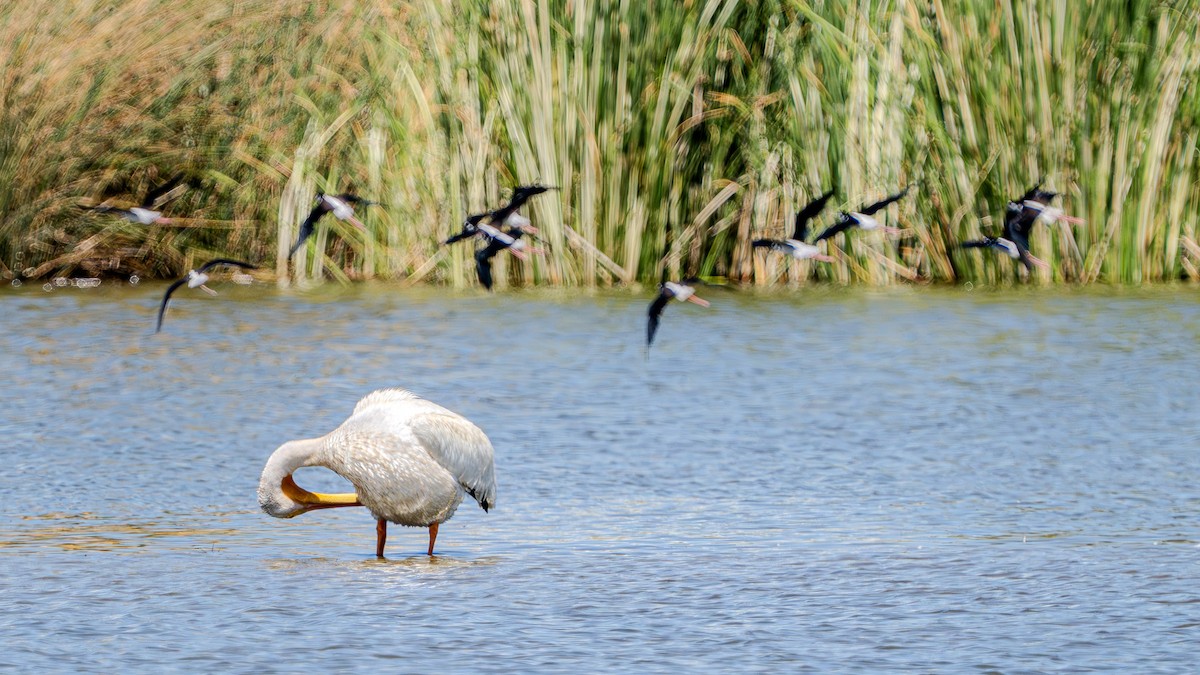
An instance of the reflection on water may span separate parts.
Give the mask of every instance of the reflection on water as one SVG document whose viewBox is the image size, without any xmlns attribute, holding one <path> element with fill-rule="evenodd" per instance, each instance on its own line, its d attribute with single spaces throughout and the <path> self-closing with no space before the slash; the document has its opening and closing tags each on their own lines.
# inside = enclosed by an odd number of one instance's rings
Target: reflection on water
<svg viewBox="0 0 1200 675">
<path fill-rule="evenodd" d="M 290 292 L 225 285 L 219 297 L 181 297 L 158 337 L 152 324 L 162 286 L 8 290 L 0 298 L 7 331 L 0 339 L 0 433 L 5 470 L 0 476 L 0 593 L 10 610 L 0 615 L 0 668 L 67 670 L 275 670 L 295 663 L 340 670 L 398 667 L 406 671 L 661 670 L 886 671 L 1101 669 L 1138 672 L 1191 670 L 1197 636 L 1200 400 L 1194 395 L 1200 308 L 1191 288 L 1124 291 L 955 290 L 710 292 L 711 310 L 667 312 L 648 361 L 642 347 L 648 295 L 545 291 L 490 295 L 366 285 Z M 393 384 L 408 387 L 471 418 L 487 431 L 497 450 L 499 508 L 488 514 L 466 502 L 438 534 L 439 557 L 424 557 L 425 529 L 392 527 L 386 560 L 374 559 L 374 520 L 362 509 L 339 509 L 275 521 L 257 510 L 255 488 L 264 460 L 282 441 L 324 433 L 338 424 L 366 391 Z M 300 477 L 309 490 L 343 492 L 344 480 L 315 468 Z"/>
<path fill-rule="evenodd" d="M 216 528 L 191 528 L 155 522 L 105 522 L 92 514 L 65 516 L 61 514 L 47 514 L 38 516 L 23 516 L 23 520 L 45 521 L 31 527 L 14 525 L 0 536 L 0 553 L 29 553 L 20 549 L 52 546 L 67 550 L 86 550 L 112 552 L 124 549 L 138 549 L 153 545 L 146 540 L 161 538 L 179 538 L 184 546 L 195 548 L 194 540 L 201 539 L 208 540 L 227 539 L 237 534 L 237 530 Z M 100 522 L 79 522 L 96 519 Z"/>
</svg>

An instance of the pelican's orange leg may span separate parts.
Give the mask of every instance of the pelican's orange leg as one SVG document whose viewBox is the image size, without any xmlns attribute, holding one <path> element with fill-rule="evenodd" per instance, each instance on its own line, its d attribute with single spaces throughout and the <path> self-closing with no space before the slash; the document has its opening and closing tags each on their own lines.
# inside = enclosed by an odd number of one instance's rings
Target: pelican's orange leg
<svg viewBox="0 0 1200 675">
<path fill-rule="evenodd" d="M 429 545 L 427 555 L 433 556 L 434 546 L 438 532 L 439 523 L 434 523 L 429 526 Z"/>
<path fill-rule="evenodd" d="M 376 554 L 378 558 L 383 558 L 387 535 L 387 521 L 383 519 L 379 519 L 377 522 L 377 543 Z"/>
</svg>

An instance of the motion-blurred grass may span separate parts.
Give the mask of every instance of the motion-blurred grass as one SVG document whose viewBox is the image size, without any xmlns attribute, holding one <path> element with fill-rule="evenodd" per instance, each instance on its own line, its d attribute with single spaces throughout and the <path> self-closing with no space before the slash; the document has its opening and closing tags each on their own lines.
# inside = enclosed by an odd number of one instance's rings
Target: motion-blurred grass
<svg viewBox="0 0 1200 675">
<path fill-rule="evenodd" d="M 907 279 L 1002 281 L 1016 276 L 1011 260 L 956 249 L 959 241 L 999 229 L 1003 205 L 1042 175 L 1086 225 L 1039 227 L 1032 241 L 1035 254 L 1054 263 L 1054 280 L 1132 282 L 1197 276 L 1200 178 L 1196 160 L 1200 115 L 1199 1 L 1079 3 L 1062 0 L 786 0 L 658 0 L 358 1 L 36 0 L 0 6 L 0 275 L 176 274 L 191 262 L 222 254 L 286 267 L 283 257 L 317 190 L 354 189 L 387 205 L 365 211 L 366 236 L 329 218 L 297 259 L 302 274 L 343 279 L 380 276 L 474 284 L 469 246 L 437 247 L 467 214 L 501 204 L 508 186 L 538 180 L 565 188 L 530 204 L 549 253 L 528 263 L 498 257 L 500 283 L 604 284 L 658 279 L 668 225 L 675 235 L 667 265 L 673 273 L 698 273 L 766 283 L 815 279 L 885 284 Z M 794 208 L 830 186 L 845 207 L 912 183 L 918 189 L 887 216 L 908 232 L 897 240 L 858 231 L 833 242 L 846 254 L 838 264 L 800 264 L 749 249 L 751 236 L 784 234 Z M 80 200 L 136 202 L 147 187 L 183 170 L 192 184 L 166 211 L 185 227 L 144 227 L 78 209 Z"/>
</svg>

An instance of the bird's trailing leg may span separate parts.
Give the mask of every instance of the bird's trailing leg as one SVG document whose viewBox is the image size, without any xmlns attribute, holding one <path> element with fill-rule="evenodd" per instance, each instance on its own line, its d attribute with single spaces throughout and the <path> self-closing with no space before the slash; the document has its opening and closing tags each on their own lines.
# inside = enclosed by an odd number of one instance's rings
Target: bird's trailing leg
<svg viewBox="0 0 1200 675">
<path fill-rule="evenodd" d="M 432 556 L 437 535 L 439 526 L 436 522 L 429 526 L 429 543 L 427 555 Z"/>
<path fill-rule="evenodd" d="M 387 535 L 387 521 L 383 519 L 379 519 L 377 522 L 377 541 L 376 554 L 378 558 L 383 558 Z"/>
<path fill-rule="evenodd" d="M 528 257 L 520 250 L 508 246 L 507 250 L 514 256 L 521 260 L 527 260 Z"/>
<path fill-rule="evenodd" d="M 212 296 L 217 296 L 218 293 L 205 285 L 201 284 L 199 288 Z"/>
<path fill-rule="evenodd" d="M 366 229 L 363 223 L 353 216 L 349 216 L 347 220 L 352 224 L 361 230 L 365 231 Z"/>
<path fill-rule="evenodd" d="M 1065 214 L 1059 213 L 1057 218 L 1068 223 L 1077 224 L 1082 224 L 1086 222 L 1083 219 Z"/>
<path fill-rule="evenodd" d="M 1045 269 L 1049 269 L 1050 265 L 1046 262 L 1032 255 L 1027 253 L 1026 255 L 1028 260 L 1033 264 L 1041 268 Z"/>
<path fill-rule="evenodd" d="M 831 263 L 837 261 L 834 257 L 827 255 L 822 254 L 812 255 L 811 260 Z"/>
<path fill-rule="evenodd" d="M 709 307 L 711 303 L 694 295 L 692 295 L 687 298 L 687 301 L 692 302 L 699 305 L 703 307 Z"/>
<path fill-rule="evenodd" d="M 902 234 L 905 230 L 902 228 L 898 228 L 892 227 L 884 226 L 880 228 L 884 233 L 889 234 Z"/>
</svg>

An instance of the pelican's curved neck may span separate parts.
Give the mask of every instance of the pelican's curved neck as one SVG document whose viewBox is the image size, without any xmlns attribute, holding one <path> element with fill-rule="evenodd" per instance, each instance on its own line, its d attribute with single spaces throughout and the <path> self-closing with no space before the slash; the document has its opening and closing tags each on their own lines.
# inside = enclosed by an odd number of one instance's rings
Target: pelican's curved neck
<svg viewBox="0 0 1200 675">
<path fill-rule="evenodd" d="M 288 518 L 313 509 L 361 505 L 355 493 L 324 494 L 306 491 L 295 483 L 291 475 L 297 468 L 320 465 L 318 456 L 324 447 L 324 438 L 290 441 L 279 447 L 269 458 L 261 476 L 258 491 L 259 503 L 263 510 L 273 516 Z"/>
</svg>

